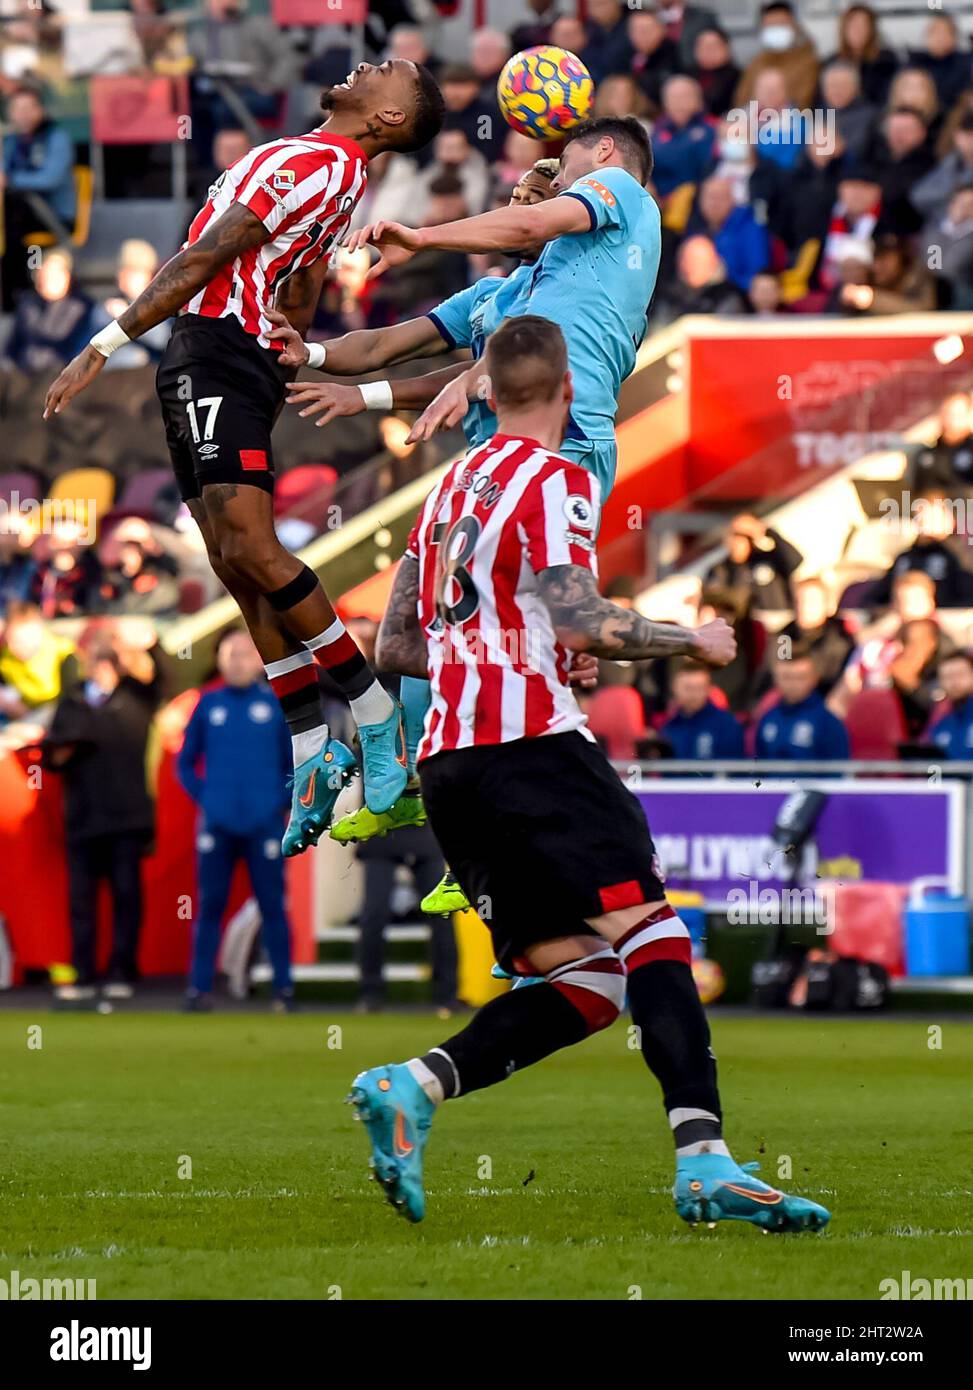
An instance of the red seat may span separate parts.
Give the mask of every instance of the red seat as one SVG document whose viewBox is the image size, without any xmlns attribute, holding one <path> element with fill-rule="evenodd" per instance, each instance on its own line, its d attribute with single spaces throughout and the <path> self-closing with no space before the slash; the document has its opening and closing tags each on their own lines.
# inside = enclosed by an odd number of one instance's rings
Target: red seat
<svg viewBox="0 0 973 1390">
<path fill-rule="evenodd" d="M 331 23 L 352 24 L 363 24 L 367 16 L 367 0 L 344 0 L 339 4 L 332 6 L 322 4 L 322 0 L 271 0 L 271 14 L 275 24 L 279 26 L 319 26 Z"/>
<path fill-rule="evenodd" d="M 756 753 L 756 739 L 758 726 L 763 716 L 779 703 L 779 694 L 776 689 L 771 689 L 761 699 L 753 712 L 750 724 L 745 730 L 744 737 L 744 751 L 746 757 L 754 757 Z"/>
<path fill-rule="evenodd" d="M 187 77 L 133 75 L 93 76 L 90 83 L 91 132 L 93 141 L 103 145 L 170 144 L 184 138 L 185 113 L 190 109 Z"/>
<path fill-rule="evenodd" d="M 865 689 L 853 699 L 844 722 L 849 736 L 852 759 L 865 760 L 895 760 L 898 756 L 898 745 L 906 739 L 907 733 L 901 704 L 893 689 Z"/>
<path fill-rule="evenodd" d="M 292 518 L 306 521 L 320 530 L 326 529 L 330 520 L 330 508 L 338 475 L 332 466 L 324 464 L 303 464 L 287 471 L 276 480 L 274 507 L 275 516 Z"/>
<path fill-rule="evenodd" d="M 604 743 L 610 758 L 621 761 L 632 761 L 636 756 L 636 743 L 647 734 L 641 697 L 631 686 L 613 686 L 596 691 L 591 701 L 588 712 L 588 725 L 592 733 Z"/>
</svg>

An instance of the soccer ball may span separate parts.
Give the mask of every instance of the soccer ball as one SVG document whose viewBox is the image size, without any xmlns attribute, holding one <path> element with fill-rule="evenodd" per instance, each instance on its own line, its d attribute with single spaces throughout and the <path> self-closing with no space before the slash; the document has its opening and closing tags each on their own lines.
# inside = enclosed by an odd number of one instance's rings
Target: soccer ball
<svg viewBox="0 0 973 1390">
<path fill-rule="evenodd" d="M 586 66 L 573 54 L 556 46 L 542 45 L 519 52 L 507 61 L 498 79 L 497 92 L 500 109 L 507 123 L 517 131 L 537 140 L 556 140 L 590 117 L 594 86 Z"/>
<path fill-rule="evenodd" d="M 725 977 L 720 965 L 714 960 L 707 958 L 697 958 L 692 961 L 691 969 L 700 999 L 703 1004 L 709 1004 L 715 1001 L 723 994 L 725 987 Z"/>
</svg>

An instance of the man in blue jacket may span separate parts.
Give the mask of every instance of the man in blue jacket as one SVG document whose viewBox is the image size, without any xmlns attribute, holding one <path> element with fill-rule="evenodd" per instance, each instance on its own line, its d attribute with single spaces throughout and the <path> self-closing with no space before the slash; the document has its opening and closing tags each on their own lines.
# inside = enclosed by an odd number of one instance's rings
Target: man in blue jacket
<svg viewBox="0 0 973 1390">
<path fill-rule="evenodd" d="M 178 780 L 200 809 L 197 832 L 199 904 L 194 927 L 193 956 L 186 1006 L 189 1011 L 206 1011 L 212 1007 L 213 979 L 223 917 L 236 864 L 245 860 L 262 921 L 263 938 L 273 969 L 274 1007 L 281 1012 L 293 1007 L 289 928 L 284 906 L 284 876 L 280 842 L 284 816 L 290 800 L 287 783 L 292 771 L 291 738 L 279 705 L 265 681 L 262 662 L 248 634 L 233 629 L 222 637 L 217 650 L 217 666 L 225 684 L 203 694 L 188 724 L 177 764 Z"/>
<path fill-rule="evenodd" d="M 816 661 L 809 652 L 795 648 L 790 659 L 779 659 L 774 666 L 774 682 L 780 697 L 779 704 L 767 712 L 759 722 L 756 741 L 756 754 L 759 759 L 782 761 L 808 761 L 847 760 L 850 756 L 848 735 L 842 722 L 828 710 L 818 689 L 820 674 Z"/>
<path fill-rule="evenodd" d="M 945 760 L 973 760 L 973 656 L 961 649 L 944 658 L 940 663 L 938 673 L 940 685 L 952 706 L 951 712 L 935 724 L 929 735 Z"/>
<path fill-rule="evenodd" d="M 738 759 L 744 757 L 742 728 L 732 714 L 716 706 L 711 699 L 712 684 L 709 667 L 687 659 L 675 672 L 672 689 L 678 712 L 661 727 L 661 736 L 672 745 L 674 758 L 685 760 Z"/>
<path fill-rule="evenodd" d="M 5 230 L 3 261 L 3 283 L 4 309 L 12 309 L 14 293 L 29 286 L 27 251 L 23 243 L 24 236 L 41 229 L 43 220 L 30 202 L 30 194 L 41 198 L 68 231 L 74 227 L 76 200 L 73 170 L 74 146 L 68 134 L 51 120 L 39 95 L 30 88 L 13 92 L 8 100 L 6 114 L 11 130 L 3 139 L 3 164 L 0 188 L 2 192 Z"/>
</svg>

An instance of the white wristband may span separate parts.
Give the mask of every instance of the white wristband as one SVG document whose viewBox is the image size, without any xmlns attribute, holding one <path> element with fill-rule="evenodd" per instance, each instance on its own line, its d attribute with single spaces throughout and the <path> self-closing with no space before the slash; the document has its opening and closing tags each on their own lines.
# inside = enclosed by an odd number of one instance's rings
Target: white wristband
<svg viewBox="0 0 973 1390">
<path fill-rule="evenodd" d="M 393 406 L 393 397 L 391 381 L 382 380 L 375 382 L 360 384 L 358 388 L 368 410 L 391 410 Z"/>
<path fill-rule="evenodd" d="M 113 321 L 90 339 L 89 345 L 107 359 L 118 349 L 128 344 L 132 341 L 120 327 L 117 321 Z"/>
<path fill-rule="evenodd" d="M 326 346 L 321 343 L 309 343 L 305 345 L 308 353 L 307 366 L 319 370 L 323 367 L 327 353 Z"/>
</svg>

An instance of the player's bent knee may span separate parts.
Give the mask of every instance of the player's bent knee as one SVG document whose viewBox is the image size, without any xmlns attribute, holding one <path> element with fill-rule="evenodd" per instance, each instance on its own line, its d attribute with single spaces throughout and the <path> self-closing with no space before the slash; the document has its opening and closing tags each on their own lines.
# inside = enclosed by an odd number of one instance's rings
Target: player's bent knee
<svg viewBox="0 0 973 1390">
<path fill-rule="evenodd" d="M 252 588 L 265 593 L 276 590 L 282 584 L 281 569 L 282 554 L 276 546 L 268 546 L 247 538 L 245 534 L 233 531 L 220 538 L 220 557 L 222 565 L 229 573 L 231 580 L 242 581 Z M 287 559 L 291 558 L 287 552 L 282 552 Z"/>
<path fill-rule="evenodd" d="M 569 1001 L 584 1018 L 589 1034 L 605 1029 L 615 1022 L 624 1004 L 626 986 L 625 973 L 622 963 L 614 951 L 609 948 L 558 967 L 547 974 L 545 979 Z"/>
</svg>

